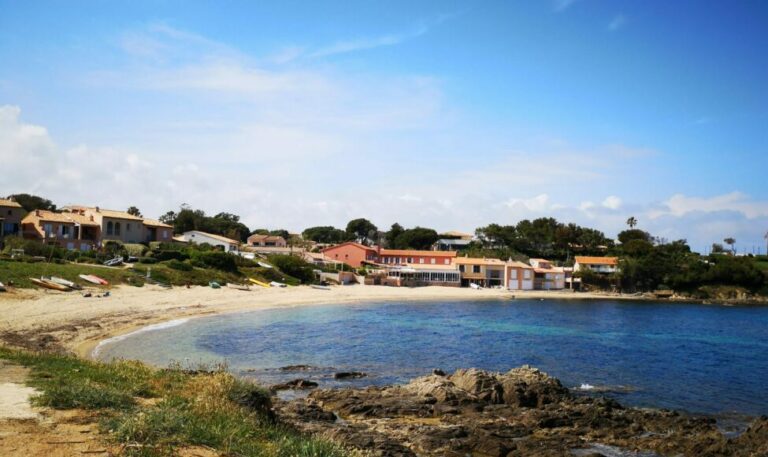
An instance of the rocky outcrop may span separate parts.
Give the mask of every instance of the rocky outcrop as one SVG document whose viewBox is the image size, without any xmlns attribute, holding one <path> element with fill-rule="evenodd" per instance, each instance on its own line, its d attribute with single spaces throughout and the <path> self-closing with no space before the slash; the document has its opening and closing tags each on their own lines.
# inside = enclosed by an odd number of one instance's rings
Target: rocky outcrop
<svg viewBox="0 0 768 457">
<path fill-rule="evenodd" d="M 712 419 L 687 416 L 668 411 L 626 408 L 612 399 L 575 396 L 556 379 L 532 367 L 525 366 L 502 373 L 496 373 L 475 369 L 459 370 L 449 376 L 434 374 L 418 378 L 403 386 L 314 390 L 308 397 L 287 402 L 277 402 L 276 409 L 283 420 L 306 432 L 319 434 L 346 445 L 379 456 L 476 456 L 495 457 L 528 456 L 565 456 L 581 449 L 580 455 L 600 454 L 591 447 L 600 446 L 668 455 L 701 456 L 742 456 L 765 455 L 768 448 L 768 418 L 760 418 L 740 437 L 729 439 L 720 433 Z"/>
</svg>

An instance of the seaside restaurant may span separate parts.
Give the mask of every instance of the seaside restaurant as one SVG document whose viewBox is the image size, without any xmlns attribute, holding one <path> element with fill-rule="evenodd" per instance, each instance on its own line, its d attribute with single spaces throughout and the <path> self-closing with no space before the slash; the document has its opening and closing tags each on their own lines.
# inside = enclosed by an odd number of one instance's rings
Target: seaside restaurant
<svg viewBox="0 0 768 457">
<path fill-rule="evenodd" d="M 387 275 L 390 280 L 390 284 L 407 287 L 436 286 L 459 287 L 461 284 L 461 278 L 460 273 L 454 268 L 446 269 L 432 268 L 415 268 L 411 266 L 395 266 L 388 269 Z"/>
</svg>

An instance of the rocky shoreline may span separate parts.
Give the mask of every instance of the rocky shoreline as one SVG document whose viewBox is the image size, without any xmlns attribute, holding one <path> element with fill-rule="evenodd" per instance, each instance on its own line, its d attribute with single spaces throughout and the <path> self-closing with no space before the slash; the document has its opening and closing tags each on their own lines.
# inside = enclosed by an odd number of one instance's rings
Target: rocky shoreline
<svg viewBox="0 0 768 457">
<path fill-rule="evenodd" d="M 313 390 L 307 397 L 287 401 L 275 400 L 275 410 L 281 420 L 305 432 L 323 436 L 373 456 L 485 456 L 490 457 L 579 455 L 592 457 L 622 455 L 645 456 L 768 456 L 768 417 L 757 418 L 745 432 L 735 437 L 727 437 L 718 428 L 714 419 L 684 415 L 674 411 L 628 408 L 611 399 L 575 395 L 554 378 L 528 365 L 502 374 L 475 369 L 459 370 L 449 376 L 439 371 L 398 386 Z"/>
</svg>

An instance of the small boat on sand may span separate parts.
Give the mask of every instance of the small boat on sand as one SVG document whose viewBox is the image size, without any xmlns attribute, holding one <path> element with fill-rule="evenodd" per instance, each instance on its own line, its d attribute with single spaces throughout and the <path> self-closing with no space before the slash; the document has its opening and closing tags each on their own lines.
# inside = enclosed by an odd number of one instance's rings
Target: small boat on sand
<svg viewBox="0 0 768 457">
<path fill-rule="evenodd" d="M 330 286 L 324 285 L 320 285 L 315 284 L 311 285 L 312 288 L 322 290 L 331 290 Z"/>
<path fill-rule="evenodd" d="M 228 288 L 245 291 L 250 291 L 250 287 L 246 285 L 243 284 L 229 283 L 227 285 Z"/>
<path fill-rule="evenodd" d="M 260 281 L 257 280 L 252 278 L 248 278 L 248 280 L 252 283 L 260 286 L 265 288 L 269 288 L 271 287 L 270 284 Z"/>
<path fill-rule="evenodd" d="M 29 278 L 34 284 L 40 287 L 54 290 L 63 291 L 67 291 L 71 290 L 69 287 L 50 281 L 51 280 L 33 278 Z"/>
<path fill-rule="evenodd" d="M 107 285 L 110 283 L 104 279 L 94 275 L 90 275 L 80 274 L 79 277 L 84 280 L 91 283 L 99 285 Z"/>
<path fill-rule="evenodd" d="M 58 284 L 63 285 L 72 289 L 80 289 L 81 287 L 77 284 L 71 281 L 58 277 L 52 276 L 50 277 L 45 279 Z"/>
<path fill-rule="evenodd" d="M 288 286 L 286 284 L 275 281 L 269 282 L 270 286 L 275 287 L 284 288 Z"/>
<path fill-rule="evenodd" d="M 0 283 L 0 292 L 5 292 L 7 290 L 5 286 L 1 281 Z"/>
<path fill-rule="evenodd" d="M 214 289 L 218 289 L 222 287 L 221 286 L 218 282 L 214 281 L 210 281 L 208 286 Z"/>
</svg>

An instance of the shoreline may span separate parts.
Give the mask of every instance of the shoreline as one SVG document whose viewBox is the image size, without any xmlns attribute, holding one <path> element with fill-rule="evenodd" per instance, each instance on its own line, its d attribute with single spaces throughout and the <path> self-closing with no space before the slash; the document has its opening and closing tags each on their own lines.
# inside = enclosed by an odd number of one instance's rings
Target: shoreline
<svg viewBox="0 0 768 457">
<path fill-rule="evenodd" d="M 332 287 L 329 291 L 303 286 L 285 288 L 253 289 L 249 292 L 229 289 L 213 289 L 201 286 L 167 289 L 146 285 L 140 288 L 122 285 L 110 289 L 110 297 L 95 297 L 103 290 L 93 289 L 94 297 L 86 298 L 79 293 L 36 290 L 20 290 L 0 295 L 0 307 L 4 310 L 0 322 L 0 341 L 8 345 L 37 350 L 69 351 L 82 358 L 93 359 L 92 352 L 103 341 L 138 331 L 149 326 L 175 320 L 261 310 L 330 304 L 354 304 L 380 302 L 407 302 L 453 300 L 509 300 L 522 299 L 650 301 L 664 303 L 695 303 L 711 306 L 722 306 L 698 300 L 658 299 L 645 296 L 608 293 L 563 291 L 513 291 L 497 289 L 480 289 L 435 287 L 407 288 L 357 285 Z"/>
</svg>

